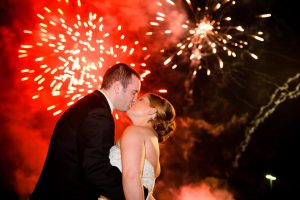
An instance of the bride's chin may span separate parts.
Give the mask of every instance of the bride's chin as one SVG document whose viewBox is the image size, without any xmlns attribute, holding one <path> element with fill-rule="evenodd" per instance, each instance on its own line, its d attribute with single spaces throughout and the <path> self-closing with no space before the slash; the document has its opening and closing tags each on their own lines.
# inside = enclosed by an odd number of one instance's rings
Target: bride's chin
<svg viewBox="0 0 300 200">
<path fill-rule="evenodd" d="M 126 114 L 131 120 L 131 112 L 128 110 L 126 113 Z"/>
</svg>

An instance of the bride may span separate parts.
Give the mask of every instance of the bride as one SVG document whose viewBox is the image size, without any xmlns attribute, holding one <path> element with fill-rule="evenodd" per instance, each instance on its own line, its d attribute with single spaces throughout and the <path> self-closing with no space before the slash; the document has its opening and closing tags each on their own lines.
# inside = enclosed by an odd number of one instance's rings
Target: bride
<svg viewBox="0 0 300 200">
<path fill-rule="evenodd" d="M 169 101 L 159 95 L 151 93 L 147 93 L 137 100 L 137 101 L 127 112 L 128 117 L 132 120 L 132 125 L 128 126 L 117 143 L 110 149 L 110 161 L 112 165 L 117 166 L 122 173 L 122 180 L 124 193 L 127 200 L 132 200 L 145 199 L 144 194 L 143 186 L 148 189 L 148 196 L 145 198 L 148 200 L 154 199 L 153 194 L 152 196 L 155 183 L 155 179 L 159 176 L 161 170 L 160 166 L 159 157 L 160 153 L 159 148 L 159 143 L 166 141 L 175 129 L 175 110 Z"/>
</svg>

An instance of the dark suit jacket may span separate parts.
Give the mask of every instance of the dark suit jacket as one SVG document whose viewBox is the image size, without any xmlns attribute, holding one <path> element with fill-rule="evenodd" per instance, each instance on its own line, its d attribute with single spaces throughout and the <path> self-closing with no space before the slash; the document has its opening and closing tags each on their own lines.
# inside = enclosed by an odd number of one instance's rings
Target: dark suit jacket
<svg viewBox="0 0 300 200">
<path fill-rule="evenodd" d="M 120 171 L 115 167 L 111 166 L 109 159 L 109 153 L 110 147 L 114 145 L 114 122 L 108 102 L 102 93 L 98 91 L 94 92 L 84 97 L 77 102 L 63 113 L 56 125 L 52 136 L 44 166 L 35 188 L 30 198 L 32 200 L 43 200 L 47 199 L 56 200 L 97 200 L 100 194 L 112 199 L 125 199 L 122 187 L 122 176 Z"/>
</svg>

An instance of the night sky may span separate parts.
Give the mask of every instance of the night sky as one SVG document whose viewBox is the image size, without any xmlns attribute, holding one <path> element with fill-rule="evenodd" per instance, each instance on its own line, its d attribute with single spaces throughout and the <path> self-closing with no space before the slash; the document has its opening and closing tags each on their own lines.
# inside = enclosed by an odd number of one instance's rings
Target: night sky
<svg viewBox="0 0 300 200">
<path fill-rule="evenodd" d="M 148 22 L 154 12 L 153 1 L 130 0 L 125 2 L 108 1 L 90 3 L 108 20 L 109 31 L 113 31 L 113 24 L 122 23 L 131 43 L 137 38 L 147 44 L 152 57 L 146 63 L 151 72 L 143 81 L 142 92 L 154 92 L 160 89 L 168 89 L 167 93 L 162 94 L 174 104 L 177 112 L 177 129 L 173 137 L 161 146 L 161 155 L 162 175 L 157 179 L 154 196 L 158 199 L 210 199 L 223 200 L 227 199 L 244 200 L 289 199 L 298 193 L 300 186 L 298 169 L 300 169 L 297 136 L 300 132 L 300 75 L 300 53 L 299 12 L 295 1 L 263 0 L 242 0 L 230 11 L 233 19 L 253 31 L 257 29 L 264 31 L 264 42 L 254 42 L 249 40 L 249 47 L 260 59 L 252 59 L 244 53 L 238 54 L 236 58 L 224 56 L 224 67 L 222 71 L 212 70 L 212 75 L 208 76 L 206 69 L 199 70 L 193 82 L 190 76 L 192 67 L 187 59 L 181 58 L 174 59 L 178 66 L 175 70 L 162 66 L 166 56 L 159 53 L 159 48 L 165 48 L 170 52 L 174 51 L 174 41 L 182 36 L 178 30 L 177 36 L 149 41 L 143 33 L 149 28 Z M 37 101 L 31 98 L 36 91 L 32 83 L 21 81 L 23 75 L 19 72 L 25 63 L 18 56 L 20 45 L 27 41 L 23 33 L 23 29 L 34 29 L 37 23 L 36 14 L 43 4 L 50 5 L 50 1 L 43 0 L 38 3 L 34 1 L 2 0 L 0 4 L 0 64 L 0 100 L 0 150 L 2 154 L 0 158 L 0 199 L 27 199 L 33 188 L 41 171 L 53 128 L 59 116 L 54 116 L 46 109 L 52 101 L 61 100 L 50 97 L 47 91 L 41 92 L 41 96 Z M 129 121 L 119 112 L 121 118 L 116 123 L 117 137 Z M 271 13 L 272 17 L 260 21 L 252 17 L 264 13 Z M 271 185 L 269 180 L 265 178 L 265 174 L 271 174 L 277 178 Z M 180 17 L 179 10 L 169 15 Z M 193 5 L 201 5 L 202 2 L 192 1 Z M 81 1 L 84 6 L 89 1 Z M 188 96 L 188 90 L 194 92 Z M 184 5 L 181 10 L 187 9 Z"/>
</svg>

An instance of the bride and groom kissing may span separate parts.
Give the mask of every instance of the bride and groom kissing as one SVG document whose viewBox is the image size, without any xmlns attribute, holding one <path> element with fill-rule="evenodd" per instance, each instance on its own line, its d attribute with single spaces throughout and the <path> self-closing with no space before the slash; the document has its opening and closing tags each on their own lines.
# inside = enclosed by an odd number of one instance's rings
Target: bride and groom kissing
<svg viewBox="0 0 300 200">
<path fill-rule="evenodd" d="M 56 123 L 50 142 L 44 166 L 29 200 L 84 200 L 111 199 L 115 200 L 128 199 L 145 199 L 149 200 L 154 199 L 153 192 L 155 180 L 160 175 L 159 148 L 159 143 L 166 141 L 175 129 L 175 111 L 171 103 L 166 99 L 154 93 L 147 93 L 136 99 L 141 87 L 141 77 L 134 69 L 123 63 L 119 63 L 110 67 L 105 73 L 100 90 L 96 90 L 82 98 L 65 111 Z M 113 110 L 126 111 L 128 116 L 132 123 L 124 131 L 119 139 L 115 144 Z"/>
</svg>

